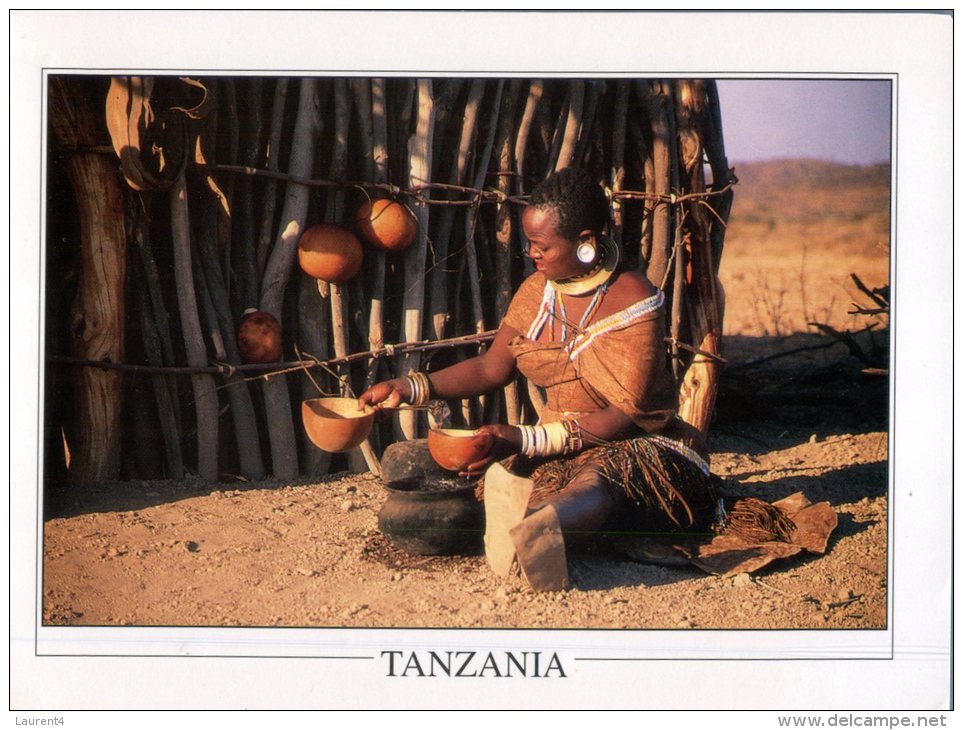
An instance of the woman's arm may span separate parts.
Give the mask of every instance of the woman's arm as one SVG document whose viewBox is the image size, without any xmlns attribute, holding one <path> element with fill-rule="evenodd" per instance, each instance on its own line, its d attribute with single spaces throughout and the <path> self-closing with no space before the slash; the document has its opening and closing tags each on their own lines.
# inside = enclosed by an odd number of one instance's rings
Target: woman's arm
<svg viewBox="0 0 963 730">
<path fill-rule="evenodd" d="M 483 354 L 456 364 L 430 375 L 432 397 L 443 399 L 467 397 L 489 392 L 508 384 L 515 372 L 515 360 L 506 344 L 519 333 L 512 328 L 504 324 L 499 330 L 490 348 Z M 404 377 L 378 383 L 360 395 L 359 400 L 378 409 L 397 407 L 411 399 L 410 385 Z"/>
<path fill-rule="evenodd" d="M 582 440 L 582 448 L 586 449 L 598 445 L 631 437 L 638 434 L 639 429 L 629 416 L 615 406 L 610 405 L 605 408 L 580 417 L 578 422 Z M 522 437 L 519 427 L 502 424 L 490 424 L 477 429 L 479 433 L 489 433 L 493 438 L 493 446 L 485 457 L 467 467 L 461 476 L 475 476 L 483 472 L 491 462 L 520 451 L 522 443 Z"/>
<path fill-rule="evenodd" d="M 578 421 L 584 448 L 633 437 L 640 433 L 639 427 L 633 422 L 631 418 L 616 406 L 610 405 L 605 408 L 580 417 Z"/>
</svg>

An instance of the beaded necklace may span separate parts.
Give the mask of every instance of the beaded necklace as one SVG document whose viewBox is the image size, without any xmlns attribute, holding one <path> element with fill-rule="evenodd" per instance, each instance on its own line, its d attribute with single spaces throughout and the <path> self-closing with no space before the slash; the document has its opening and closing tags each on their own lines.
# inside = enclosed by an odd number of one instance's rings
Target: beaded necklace
<svg viewBox="0 0 963 730">
<path fill-rule="evenodd" d="M 597 288 L 589 304 L 586 308 L 579 322 L 576 330 L 576 334 L 584 331 L 585 327 L 599 306 L 608 288 L 609 282 L 607 281 Z M 564 295 L 559 294 L 558 298 L 559 310 L 559 317 L 561 321 L 561 341 L 566 342 L 568 338 L 567 335 L 567 317 L 564 302 Z M 553 308 L 551 316 L 552 320 L 552 331 L 554 331 L 554 321 L 555 317 Z"/>
</svg>

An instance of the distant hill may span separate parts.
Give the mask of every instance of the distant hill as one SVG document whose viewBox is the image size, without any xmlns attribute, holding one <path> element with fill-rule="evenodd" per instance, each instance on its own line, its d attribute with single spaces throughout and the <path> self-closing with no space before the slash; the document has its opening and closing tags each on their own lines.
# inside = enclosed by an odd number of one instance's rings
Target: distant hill
<svg viewBox="0 0 963 730">
<path fill-rule="evenodd" d="M 888 226 L 890 202 L 890 165 L 885 163 L 867 166 L 858 166 L 811 160 L 794 159 L 752 163 L 731 163 L 739 182 L 736 188 L 732 217 L 746 224 L 761 223 L 771 226 L 780 224 L 852 223 L 869 220 Z"/>
</svg>

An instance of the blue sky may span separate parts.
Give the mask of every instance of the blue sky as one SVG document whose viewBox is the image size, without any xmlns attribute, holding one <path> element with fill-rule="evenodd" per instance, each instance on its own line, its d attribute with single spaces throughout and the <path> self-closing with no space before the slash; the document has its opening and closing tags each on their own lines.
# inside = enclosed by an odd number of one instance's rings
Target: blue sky
<svg viewBox="0 0 963 730">
<path fill-rule="evenodd" d="M 890 82 L 877 80 L 745 80 L 718 80 L 726 154 L 731 162 L 759 161 L 782 158 L 809 158 L 853 164 L 867 164 L 888 161 L 890 156 Z"/>
</svg>

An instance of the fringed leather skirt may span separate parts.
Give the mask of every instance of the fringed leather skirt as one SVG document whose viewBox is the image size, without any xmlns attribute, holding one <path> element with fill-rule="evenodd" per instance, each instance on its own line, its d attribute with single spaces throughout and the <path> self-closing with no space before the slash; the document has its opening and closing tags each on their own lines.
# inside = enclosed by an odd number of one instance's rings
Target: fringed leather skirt
<svg viewBox="0 0 963 730">
<path fill-rule="evenodd" d="M 535 482 L 529 505 L 538 507 L 553 495 L 562 492 L 576 477 L 593 470 L 626 508 L 623 514 L 615 515 L 609 527 L 650 533 L 683 531 L 706 533 L 716 519 L 720 480 L 709 472 L 707 465 L 697 455 L 684 453 L 685 447 L 659 436 L 641 436 L 632 439 L 594 447 L 572 455 L 545 460 L 531 459 L 521 456 L 511 457 L 502 463 L 515 474 L 531 478 Z M 476 491 L 478 498 L 483 499 L 484 487 L 482 479 Z"/>
</svg>

